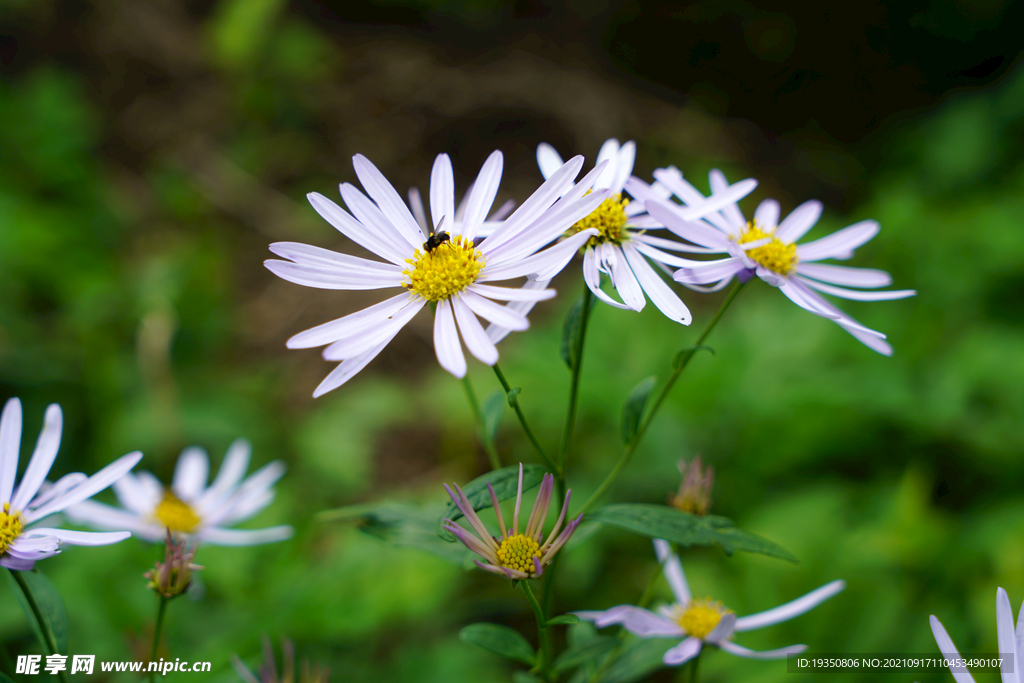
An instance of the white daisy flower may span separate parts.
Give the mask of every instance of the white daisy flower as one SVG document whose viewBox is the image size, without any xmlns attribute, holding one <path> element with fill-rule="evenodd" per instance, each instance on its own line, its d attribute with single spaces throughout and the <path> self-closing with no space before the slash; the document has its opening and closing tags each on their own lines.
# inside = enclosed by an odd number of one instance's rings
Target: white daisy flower
<svg viewBox="0 0 1024 683">
<path fill-rule="evenodd" d="M 595 211 L 574 224 L 570 232 L 596 228 L 598 234 L 588 240 L 583 258 L 583 272 L 587 287 L 602 301 L 617 308 L 641 311 L 646 303 L 645 294 L 659 310 L 672 320 L 689 325 L 692 318 L 688 308 L 648 262 L 667 263 L 675 258 L 661 249 L 692 251 L 687 245 L 646 234 L 647 230 L 662 228 L 662 224 L 647 214 L 643 202 L 622 198 L 624 190 L 635 197 L 635 186 L 650 196 L 667 198 L 668 192 L 659 186 L 649 186 L 631 176 L 635 159 L 636 146 L 632 140 L 620 146 L 616 139 L 609 139 L 601 146 L 597 163 L 608 162 L 594 183 L 594 187 L 608 190 L 611 194 Z M 695 219 L 743 197 L 756 187 L 756 180 L 746 180 L 693 206 L 681 209 L 687 219 Z M 563 163 L 557 152 L 551 145 L 542 142 L 537 151 L 538 165 L 546 179 Z M 601 290 L 601 273 L 608 276 L 622 302 L 617 301 Z"/>
<path fill-rule="evenodd" d="M 204 450 L 194 447 L 184 450 L 177 461 L 171 487 L 165 488 L 155 476 L 145 471 L 126 476 L 114 484 L 113 489 L 123 509 L 88 500 L 68 509 L 67 514 L 74 521 L 100 528 L 124 528 L 149 541 L 164 541 L 169 530 L 176 537 L 185 537 L 192 543 L 234 546 L 258 544 L 284 540 L 292 535 L 292 527 L 286 525 L 256 530 L 225 528 L 256 515 L 274 499 L 273 484 L 283 475 L 285 467 L 281 461 L 271 462 L 242 481 L 249 464 L 251 449 L 249 442 L 240 439 L 231 444 L 216 479 L 208 486 L 209 458 Z"/>
<path fill-rule="evenodd" d="M 87 499 L 117 481 L 139 462 L 143 454 L 135 452 L 123 456 L 90 477 L 80 473 L 68 474 L 49 486 L 44 481 L 57 455 L 62 431 L 62 413 L 59 405 L 51 404 L 45 413 L 44 424 L 32 456 L 19 484 L 15 487 L 21 441 L 22 415 L 21 402 L 16 398 L 7 400 L 0 418 L 0 565 L 13 570 L 32 571 L 35 562 L 59 554 L 64 544 L 92 546 L 112 544 L 130 537 L 129 531 L 118 530 L 112 533 L 98 533 L 39 527 L 31 528 L 30 524 Z"/>
<path fill-rule="evenodd" d="M 339 231 L 384 259 L 387 263 L 346 255 L 303 244 L 275 242 L 269 249 L 290 260 L 268 260 L 265 265 L 280 277 L 298 284 L 325 289 L 378 289 L 394 287 L 406 290 L 379 304 L 300 333 L 287 341 L 288 348 L 308 348 L 326 345 L 324 359 L 343 362 L 315 389 L 317 397 L 345 383 L 376 357 L 405 324 L 428 303 L 435 304 L 434 346 L 441 367 L 461 379 L 467 370 L 461 343 L 477 358 L 490 366 L 497 362 L 498 352 L 476 316 L 511 330 L 528 329 L 526 316 L 492 301 L 537 301 L 553 297 L 554 290 L 493 286 L 490 282 L 521 278 L 548 280 L 560 271 L 595 230 L 581 233 L 543 251 L 538 251 L 602 202 L 608 192 L 587 193 L 601 169 L 597 168 L 578 183 L 572 183 L 584 163 L 581 156 L 567 162 L 478 245 L 474 242 L 497 193 L 504 158 L 497 150 L 485 162 L 466 199 L 461 222 L 455 223 L 453 170 L 448 155 L 437 156 L 431 176 L 429 203 L 435 230 L 430 236 L 417 222 L 388 180 L 362 155 L 354 156 L 354 169 L 370 198 L 348 183 L 341 184 L 341 195 L 354 216 L 318 193 L 307 195 L 314 208 Z"/>
<path fill-rule="evenodd" d="M 688 286 L 711 285 L 709 292 L 724 287 L 736 276 L 745 279 L 755 274 L 767 283 L 777 287 L 797 305 L 819 316 L 831 319 L 868 347 L 887 356 L 894 352 L 882 333 L 866 328 L 823 298 L 818 292 L 853 300 L 874 301 L 905 298 L 916 294 L 915 290 L 862 291 L 891 285 L 893 279 L 886 271 L 816 263 L 824 259 L 849 259 L 857 248 L 879 233 L 879 223 L 870 220 L 862 221 L 825 237 L 800 245 L 795 244 L 816 223 L 822 212 L 822 203 L 812 200 L 802 204 L 779 223 L 780 208 L 777 201 L 767 198 L 758 207 L 751 222 L 747 222 L 734 202 L 719 211 L 705 215 L 702 222 L 681 218 L 678 205 L 651 200 L 645 203 L 649 212 L 675 234 L 711 252 L 730 254 L 727 258 L 703 262 L 676 259 L 669 264 L 682 267 L 674 275 L 675 280 Z M 707 201 L 698 190 L 669 169 L 659 169 L 654 176 L 686 204 Z M 724 175 L 715 169 L 710 177 L 712 191 L 717 193 L 728 185 Z"/>
<path fill-rule="evenodd" d="M 841 580 L 834 581 L 793 601 L 767 611 L 739 618 L 720 604 L 709 599 L 693 599 L 678 557 L 671 553 L 668 542 L 658 539 L 654 543 L 659 562 L 663 565 L 663 572 L 676 598 L 676 603 L 661 607 L 658 614 L 632 605 L 621 605 L 602 612 L 574 612 L 578 617 L 594 622 L 598 629 L 619 623 L 628 631 L 642 638 L 684 637 L 681 642 L 667 651 L 662 659 L 667 666 L 678 666 L 698 655 L 705 644 L 714 645 L 736 656 L 763 659 L 776 659 L 805 650 L 807 645 L 796 645 L 769 651 L 754 651 L 736 644 L 730 639 L 734 633 L 752 630 L 786 621 L 806 612 L 844 589 L 846 583 Z"/>
<path fill-rule="evenodd" d="M 996 605 L 998 652 L 1002 655 L 1013 654 L 1012 658 L 1007 658 L 1002 662 L 1001 675 L 1003 683 L 1024 683 L 1024 673 L 1021 669 L 1024 655 L 1024 605 L 1019 613 L 1015 630 L 1012 608 L 1008 595 L 1000 586 L 997 590 Z M 941 623 L 935 616 L 931 614 L 930 621 L 933 634 L 944 659 L 951 660 L 962 659 L 959 652 Z M 950 666 L 950 670 L 957 683 L 975 683 L 975 680 L 965 667 Z"/>
</svg>

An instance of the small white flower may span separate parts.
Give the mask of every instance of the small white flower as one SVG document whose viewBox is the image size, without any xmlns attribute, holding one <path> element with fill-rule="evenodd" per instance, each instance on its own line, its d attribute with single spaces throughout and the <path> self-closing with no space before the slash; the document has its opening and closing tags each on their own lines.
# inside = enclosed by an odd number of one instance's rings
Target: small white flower
<svg viewBox="0 0 1024 683">
<path fill-rule="evenodd" d="M 366 289 L 401 288 L 406 291 L 379 304 L 300 333 L 288 340 L 288 348 L 308 348 L 327 345 L 322 354 L 329 361 L 343 361 L 313 392 L 317 397 L 345 383 L 376 357 L 407 322 L 428 303 L 435 304 L 434 345 L 440 365 L 459 379 L 467 371 L 462 342 L 478 360 L 493 366 L 499 358 L 493 338 L 486 333 L 477 316 L 509 330 L 526 330 L 530 324 L 524 315 L 492 300 L 536 302 L 554 296 L 554 290 L 500 287 L 487 283 L 525 277 L 546 281 L 559 272 L 594 231 L 583 232 L 543 251 L 538 251 L 605 200 L 607 192 L 587 193 L 601 169 L 596 169 L 578 183 L 572 182 L 584 164 L 581 156 L 567 162 L 479 244 L 475 243 L 497 192 L 504 162 L 501 153 L 495 150 L 486 161 L 465 200 L 464 212 L 456 223 L 453 171 L 447 154 L 437 156 L 431 176 L 429 202 L 435 231 L 428 236 L 391 184 L 370 161 L 361 155 L 354 156 L 354 169 L 370 198 L 348 183 L 341 184 L 341 194 L 352 215 L 318 193 L 307 195 L 314 208 L 339 231 L 388 262 L 369 260 L 298 243 L 275 243 L 269 248 L 289 261 L 268 260 L 265 265 L 280 277 L 301 285 L 326 289 Z"/>
<path fill-rule="evenodd" d="M 126 476 L 114 484 L 114 491 L 123 509 L 89 500 L 69 508 L 67 514 L 72 520 L 99 528 L 124 528 L 149 541 L 164 541 L 168 530 L 177 537 L 184 536 L 194 543 L 234 546 L 280 541 L 292 536 L 292 528 L 286 525 L 256 530 L 230 529 L 226 527 L 254 516 L 274 499 L 273 484 L 284 474 L 284 465 L 279 461 L 271 462 L 242 481 L 249 464 L 251 448 L 248 442 L 238 439 L 229 448 L 219 473 L 208 487 L 209 459 L 204 450 L 193 447 L 183 451 L 177 462 L 171 488 L 165 488 L 154 475 L 145 471 Z"/>
<path fill-rule="evenodd" d="M 905 298 L 916 294 L 915 290 L 862 291 L 891 285 L 890 274 L 880 270 L 816 263 L 824 259 L 849 259 L 856 248 L 873 238 L 879 231 L 878 223 L 870 220 L 862 221 L 825 237 L 800 245 L 795 244 L 816 223 L 822 212 L 822 203 L 812 200 L 802 204 L 779 223 L 780 207 L 776 200 L 766 199 L 759 205 L 751 222 L 747 222 L 734 202 L 696 222 L 682 217 L 678 205 L 650 199 L 645 204 L 649 212 L 675 234 L 713 253 L 728 253 L 728 258 L 704 262 L 676 259 L 669 265 L 682 266 L 674 275 L 675 280 L 688 286 L 713 285 L 706 292 L 725 287 L 735 275 L 745 280 L 754 274 L 777 288 L 801 308 L 834 321 L 868 347 L 884 355 L 894 352 L 883 334 L 863 326 L 823 298 L 818 292 L 853 300 L 875 301 Z M 704 196 L 672 169 L 659 169 L 654 176 L 686 204 L 704 202 Z M 729 186 L 724 175 L 716 169 L 710 177 L 712 191 L 716 193 Z"/>
<path fill-rule="evenodd" d="M 1002 662 L 1001 675 L 1003 683 L 1024 683 L 1024 671 L 1020 670 L 1024 653 L 1024 605 L 1018 614 L 1017 625 L 1015 631 L 1012 608 L 1007 594 L 1003 587 L 997 588 L 996 605 L 998 652 L 1002 655 L 1010 654 L 1013 658 L 1007 658 Z M 931 614 L 930 621 L 933 634 L 944 659 L 951 660 L 962 659 L 959 652 L 941 623 L 935 616 Z M 949 668 L 957 683 L 975 683 L 975 680 L 965 667 L 957 667 L 950 664 Z"/>
<path fill-rule="evenodd" d="M 112 544 L 130 537 L 130 532 L 97 533 L 38 527 L 30 528 L 30 524 L 88 498 L 117 481 L 139 462 L 143 454 L 135 452 L 123 456 L 90 477 L 80 473 L 68 474 L 49 486 L 44 481 L 57 455 L 62 431 L 62 413 L 59 405 L 51 404 L 45 413 L 44 424 L 31 459 L 18 486 L 14 486 L 21 442 L 22 412 L 20 400 L 13 398 L 7 401 L 0 416 L 0 543 L 0 565 L 13 570 L 32 571 L 35 562 L 59 554 L 63 544 L 92 546 Z"/>
<path fill-rule="evenodd" d="M 641 196 L 667 198 L 669 193 L 659 185 L 649 186 L 630 175 L 634 166 L 636 147 L 632 140 L 620 146 L 617 139 L 609 139 L 600 148 L 597 163 L 607 162 L 593 187 L 609 190 L 610 195 L 595 211 L 572 225 L 571 232 L 592 228 L 599 233 L 588 240 L 583 258 L 583 273 L 587 286 L 599 300 L 618 308 L 639 311 L 646 305 L 645 294 L 659 310 L 672 320 L 689 325 L 692 318 L 687 307 L 648 262 L 671 264 L 676 258 L 661 250 L 666 249 L 695 251 L 687 245 L 646 234 L 647 230 L 663 228 L 662 224 L 647 213 L 642 201 L 632 201 L 621 196 L 624 190 L 635 197 Z M 756 187 L 756 181 L 748 179 L 692 206 L 681 209 L 687 219 L 696 219 L 730 202 L 738 201 Z M 545 179 L 562 163 L 556 149 L 543 142 L 537 149 L 538 164 Z M 600 288 L 602 272 L 607 275 L 622 301 L 618 302 Z"/>
<path fill-rule="evenodd" d="M 793 601 L 767 611 L 739 618 L 720 604 L 709 599 L 694 599 L 691 594 L 679 558 L 671 552 L 668 542 L 658 539 L 654 543 L 659 562 L 663 565 L 663 572 L 677 600 L 672 605 L 660 607 L 659 614 L 631 605 L 621 605 L 602 612 L 574 612 L 582 619 L 593 621 L 598 628 L 620 624 L 628 631 L 642 638 L 685 637 L 682 641 L 665 653 L 663 660 L 667 666 L 678 666 L 698 655 L 704 644 L 714 645 L 732 654 L 748 658 L 775 659 L 803 651 L 807 645 L 796 645 L 769 651 L 754 651 L 735 644 L 731 639 L 733 633 L 752 630 L 786 621 L 806 612 L 846 588 L 843 580 L 834 581 Z"/>
</svg>

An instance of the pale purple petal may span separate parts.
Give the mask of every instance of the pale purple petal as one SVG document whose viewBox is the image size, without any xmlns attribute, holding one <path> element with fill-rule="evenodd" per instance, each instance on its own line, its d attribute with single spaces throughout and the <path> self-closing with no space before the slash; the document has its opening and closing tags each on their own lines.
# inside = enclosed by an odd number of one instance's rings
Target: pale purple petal
<svg viewBox="0 0 1024 683">
<path fill-rule="evenodd" d="M 609 187 L 613 193 L 618 194 L 623 192 L 625 183 L 632 173 L 635 161 L 636 153 L 636 145 L 634 141 L 628 141 L 620 147 L 614 176 Z"/>
<path fill-rule="evenodd" d="M 505 301 L 526 302 L 535 303 L 539 301 L 553 298 L 556 294 L 556 290 L 536 286 L 538 281 L 527 281 L 523 286 L 518 288 L 488 285 L 477 282 L 466 289 L 489 299 L 493 299 Z"/>
<path fill-rule="evenodd" d="M 621 247 L 607 243 L 598 246 L 600 261 L 605 264 L 613 286 L 625 304 L 635 311 L 640 311 L 646 306 L 646 300 L 643 291 L 632 270 L 624 258 L 618 258 L 622 252 Z"/>
<path fill-rule="evenodd" d="M 547 143 L 539 143 L 537 150 L 536 155 L 539 168 L 542 175 L 547 181 L 557 170 L 563 166 L 564 162 L 554 147 Z"/>
<path fill-rule="evenodd" d="M 657 308 L 670 319 L 685 325 L 691 324 L 692 317 L 687 307 L 646 261 L 644 257 L 629 242 L 622 244 L 622 250 L 627 261 L 643 290 Z"/>
<path fill-rule="evenodd" d="M 290 538 L 295 533 L 291 526 L 283 525 L 263 529 L 253 530 L 230 529 L 224 528 L 212 528 L 204 529 L 199 537 L 202 542 L 214 545 L 229 546 L 243 546 L 276 542 Z"/>
<path fill-rule="evenodd" d="M 43 428 L 38 438 L 34 452 L 19 485 L 10 501 L 12 509 L 21 510 L 25 508 L 38 491 L 50 469 L 57 454 L 60 442 L 62 429 L 62 413 L 60 407 L 56 404 L 51 404 L 46 410 Z M 0 502 L 7 499 L 0 497 Z"/>
<path fill-rule="evenodd" d="M 810 200 L 800 205 L 789 214 L 779 225 L 774 234 L 776 238 L 786 244 L 792 244 L 801 238 L 817 221 L 820 217 L 823 207 L 822 203 L 816 200 Z"/>
<path fill-rule="evenodd" d="M 680 560 L 671 550 L 669 543 L 661 539 L 655 539 L 653 542 L 658 560 L 662 567 L 663 573 L 678 603 L 684 605 L 688 604 L 692 598 Z"/>
<path fill-rule="evenodd" d="M 703 247 L 716 249 L 721 252 L 728 251 L 729 237 L 720 231 L 701 223 L 685 219 L 678 215 L 671 206 L 659 201 L 647 201 L 645 205 L 649 213 L 663 224 L 669 230 L 680 237 Z"/>
<path fill-rule="evenodd" d="M 588 239 L 599 232 L 594 229 L 588 229 L 571 236 L 559 243 L 543 251 L 521 260 L 494 267 L 485 266 L 477 280 L 482 281 L 493 281 L 511 279 L 524 276 L 529 276 L 533 279 L 549 279 L 562 270 Z"/>
<path fill-rule="evenodd" d="M 780 205 L 775 199 L 764 199 L 758 206 L 754 214 L 754 220 L 758 227 L 764 231 L 769 233 L 773 232 L 777 225 L 780 213 Z"/>
<path fill-rule="evenodd" d="M 435 352 L 441 367 L 459 379 L 465 376 L 467 369 L 466 362 L 458 336 L 451 304 L 448 299 L 438 302 L 435 313 L 434 332 L 434 340 Z"/>
<path fill-rule="evenodd" d="M 376 203 L 389 222 L 414 246 L 423 242 L 426 238 L 398 193 L 393 186 L 379 170 L 364 155 L 356 154 L 353 158 L 353 166 L 357 176 L 369 195 Z"/>
<path fill-rule="evenodd" d="M 142 516 L 98 502 L 87 500 L 67 508 L 63 513 L 67 518 L 76 523 L 89 525 L 95 528 L 107 530 L 123 530 L 130 531 L 135 536 L 153 542 L 162 540 L 166 533 L 165 529 L 162 525 L 147 521 Z"/>
<path fill-rule="evenodd" d="M 351 240 L 372 252 L 400 266 L 404 264 L 405 259 L 411 257 L 411 251 L 403 239 L 389 242 L 390 234 L 383 234 L 361 223 L 334 202 L 319 193 L 313 192 L 307 194 L 307 199 L 316 211 L 336 229 Z M 342 185 L 342 190 L 344 195 L 346 185 Z M 401 237 L 395 231 L 394 238 Z M 359 195 L 358 190 L 352 189 Z"/>
<path fill-rule="evenodd" d="M 737 632 L 747 631 L 786 621 L 806 612 L 843 590 L 847 584 L 842 580 L 835 580 L 793 601 L 769 610 L 737 619 L 735 628 Z"/>
<path fill-rule="evenodd" d="M 392 339 L 425 305 L 424 299 L 409 301 L 409 305 L 403 307 L 396 311 L 389 317 L 383 320 L 379 320 L 375 326 L 361 326 L 356 333 L 333 342 L 323 350 L 322 355 L 326 360 L 335 361 L 361 356 L 385 341 Z"/>
<path fill-rule="evenodd" d="M 468 350 L 472 355 L 485 364 L 493 366 L 498 361 L 498 353 L 496 348 L 487 336 L 481 324 L 472 311 L 459 294 L 450 299 L 453 310 L 461 336 Z"/>
<path fill-rule="evenodd" d="M 526 317 L 505 306 L 492 302 L 476 293 L 471 289 L 467 289 L 457 296 L 475 313 L 490 322 L 514 331 L 522 331 L 529 328 L 529 322 Z"/>
<path fill-rule="evenodd" d="M 393 337 L 391 337 L 373 349 L 359 356 L 347 359 L 337 366 L 317 387 L 312 394 L 316 398 L 342 385 L 358 373 L 384 349 Z"/>
<path fill-rule="evenodd" d="M 1007 593 L 1002 587 L 998 587 L 996 601 L 997 634 L 998 652 L 1003 653 L 1017 653 L 1012 608 Z M 1007 658 L 1000 664 L 1002 683 L 1019 683 L 1018 673 L 1020 669 L 1020 662 L 1015 662 Z"/>
<path fill-rule="evenodd" d="M 0 417 L 0 505 L 11 500 L 19 460 L 22 422 L 22 412 L 20 400 L 16 398 L 11 398 L 6 402 Z"/>
<path fill-rule="evenodd" d="M 676 646 L 668 650 L 663 657 L 663 662 L 669 666 L 679 666 L 687 662 L 699 654 L 702 648 L 702 641 L 694 637 L 688 637 Z"/>
<path fill-rule="evenodd" d="M 616 308 L 627 310 L 631 310 L 630 307 L 613 299 L 601 289 L 601 276 L 597 253 L 593 247 L 587 247 L 583 257 L 583 272 L 585 283 L 594 295 L 600 300 Z"/>
<path fill-rule="evenodd" d="M 436 158 L 432 170 L 430 184 L 430 192 L 429 196 L 433 226 L 437 226 L 446 217 L 450 225 L 454 225 L 455 218 L 454 197 L 454 182 L 453 171 L 450 159 L 447 154 L 439 154 Z"/>
<path fill-rule="evenodd" d="M 716 625 L 704 638 L 705 642 L 716 643 L 730 636 L 734 629 L 737 618 L 735 613 L 731 612 L 727 612 L 721 616 L 719 621 Z"/>
<path fill-rule="evenodd" d="M 211 509 L 211 506 L 227 498 L 243 478 L 248 467 L 251 455 L 251 445 L 246 439 L 237 439 L 229 447 L 218 473 L 210 487 L 205 491 L 196 506 L 204 509 Z"/>
<path fill-rule="evenodd" d="M 551 280 L 527 280 L 520 290 L 526 292 L 550 292 L 551 296 L 545 295 L 543 299 L 549 298 L 554 295 L 554 290 L 546 289 Z M 525 300 L 515 300 L 505 306 L 511 312 L 527 316 L 538 300 L 523 299 Z M 492 342 L 497 344 L 512 331 L 498 325 L 491 324 L 487 329 L 487 333 Z M 501 287 L 492 287 L 488 285 L 475 284 L 468 289 L 474 291 L 479 291 L 483 288 L 487 288 L 484 292 L 496 289 L 508 289 Z"/>
<path fill-rule="evenodd" d="M 345 290 L 370 290 L 401 286 L 404 279 L 399 269 L 378 274 L 341 272 L 336 268 L 315 267 L 271 259 L 264 262 L 265 267 L 282 279 L 301 285 L 320 289 Z"/>
<path fill-rule="evenodd" d="M 175 494 L 179 499 L 191 503 L 195 501 L 206 487 L 209 468 L 209 459 L 205 450 L 197 447 L 191 447 L 184 450 L 178 459 L 173 478 L 172 488 Z"/>
<path fill-rule="evenodd" d="M 148 484 L 142 482 L 147 481 L 129 472 L 112 484 L 115 495 L 124 507 L 140 515 L 149 515 L 159 503 L 163 496 L 163 487 L 159 485 L 154 491 Z"/>
<path fill-rule="evenodd" d="M 721 213 L 732 226 L 737 229 L 742 228 L 746 226 L 746 220 L 735 203 L 736 199 L 731 201 L 721 208 Z M 724 195 L 728 190 L 730 186 L 724 174 L 718 169 L 712 169 L 709 173 L 709 183 L 712 194 L 711 200 L 717 195 Z"/>
<path fill-rule="evenodd" d="M 961 656 L 948 634 L 939 620 L 934 615 L 930 615 L 930 624 L 939 649 L 944 659 L 950 660 L 961 659 Z M 965 670 L 950 665 L 950 670 L 954 678 L 957 683 L 975 683 L 975 680 L 971 674 Z"/>
<path fill-rule="evenodd" d="M 620 624 L 627 630 L 636 635 L 644 638 L 659 637 L 670 637 L 684 635 L 683 630 L 673 621 L 642 608 L 631 605 L 620 605 L 601 612 L 588 611 L 580 612 L 572 612 L 579 618 L 593 622 L 597 628 L 604 628 L 611 625 Z"/>
<path fill-rule="evenodd" d="M 120 458 L 76 486 L 42 506 L 23 515 L 26 524 L 62 510 L 71 505 L 83 501 L 109 486 L 136 465 L 142 457 L 142 452 L 133 452 Z"/>
<path fill-rule="evenodd" d="M 119 542 L 130 537 L 131 533 L 127 531 L 109 532 L 91 532 L 77 531 L 53 528 L 33 528 L 23 533 L 26 538 L 31 538 L 35 536 L 56 538 L 60 543 L 81 546 L 92 546 L 107 545 Z"/>
<path fill-rule="evenodd" d="M 804 651 L 808 647 L 805 645 L 795 645 L 768 651 L 756 651 L 745 648 L 727 640 L 723 640 L 715 644 L 720 648 L 732 654 L 746 658 L 761 659 L 782 659 L 791 654 L 796 654 Z"/>
<path fill-rule="evenodd" d="M 737 273 L 745 268 L 742 260 L 738 258 L 728 258 L 713 261 L 703 262 L 698 266 L 691 266 L 680 269 L 674 273 L 673 279 L 684 284 L 706 284 L 716 282 L 733 277 Z"/>
<path fill-rule="evenodd" d="M 276 242 L 269 246 L 270 251 L 303 266 L 308 266 L 311 272 L 316 271 L 335 272 L 341 275 L 361 275 L 382 276 L 400 274 L 403 268 L 390 263 L 384 263 L 337 252 L 306 244 L 291 242 Z"/>
<path fill-rule="evenodd" d="M 503 156 L 500 151 L 496 150 L 489 155 L 468 194 L 466 209 L 459 232 L 468 239 L 474 239 L 480 226 L 485 219 L 493 204 L 501 180 L 503 164 Z"/>
<path fill-rule="evenodd" d="M 813 261 L 828 258 L 844 257 L 855 249 L 868 241 L 878 234 L 880 227 L 878 223 L 872 220 L 865 220 L 842 229 L 832 234 L 797 247 L 797 256 L 801 262 Z"/>
<path fill-rule="evenodd" d="M 414 187 L 409 189 L 407 196 L 410 208 L 417 222 L 425 233 L 430 231 L 421 194 L 417 188 Z"/>
<path fill-rule="evenodd" d="M 594 183 L 594 188 L 609 189 L 614 193 L 617 192 L 613 186 L 614 180 L 617 174 L 617 170 L 619 162 L 619 143 L 617 139 L 612 138 L 605 141 L 599 150 L 595 165 L 599 165 L 603 162 L 608 162 Z"/>
<path fill-rule="evenodd" d="M 295 335 L 287 341 L 287 347 L 292 349 L 317 347 L 359 334 L 367 330 L 384 324 L 396 314 L 411 305 L 418 311 L 424 304 L 423 300 L 418 301 L 407 293 L 402 293 L 382 302 L 338 319 L 325 323 Z"/>
<path fill-rule="evenodd" d="M 797 277 L 804 284 L 827 294 L 851 300 L 870 301 L 892 300 L 905 298 L 916 295 L 916 290 L 871 291 L 851 290 Z"/>
<path fill-rule="evenodd" d="M 801 275 L 832 284 L 864 288 L 874 288 L 892 285 L 892 279 L 888 272 L 875 269 L 857 268 L 845 266 L 811 263 L 798 263 L 796 272 Z"/>
</svg>

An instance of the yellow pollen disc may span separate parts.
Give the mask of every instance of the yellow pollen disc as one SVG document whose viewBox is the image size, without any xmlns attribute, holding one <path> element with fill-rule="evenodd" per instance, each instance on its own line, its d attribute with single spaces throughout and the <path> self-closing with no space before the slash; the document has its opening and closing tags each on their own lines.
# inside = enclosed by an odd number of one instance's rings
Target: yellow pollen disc
<svg viewBox="0 0 1024 683">
<path fill-rule="evenodd" d="M 201 519 L 189 505 L 174 495 L 169 489 L 164 492 L 164 497 L 155 510 L 154 515 L 159 522 L 170 530 L 188 533 L 195 529 L 200 523 Z"/>
<path fill-rule="evenodd" d="M 453 236 L 430 251 L 415 250 L 414 258 L 405 260 L 411 266 L 402 272 L 410 281 L 402 285 L 430 302 L 438 302 L 449 298 L 465 289 L 474 282 L 485 265 L 483 253 L 474 247 L 472 241 L 460 236 Z"/>
<path fill-rule="evenodd" d="M 623 200 L 620 193 L 611 196 L 600 204 L 593 212 L 570 227 L 569 234 L 574 234 L 586 229 L 595 228 L 599 231 L 599 235 L 592 237 L 588 241 L 588 246 L 595 246 L 607 242 L 619 243 L 623 236 L 623 232 L 627 219 L 625 208 L 629 202 L 628 198 Z"/>
<path fill-rule="evenodd" d="M 21 533 L 23 527 L 20 518 L 20 511 L 10 512 L 10 503 L 4 503 L 2 512 L 0 512 L 0 556 L 5 553 L 13 542 Z"/>
<path fill-rule="evenodd" d="M 771 234 L 763 231 L 753 221 L 747 224 L 746 230 L 738 240 L 739 245 L 770 237 L 771 241 L 764 245 L 746 251 L 747 256 L 762 266 L 775 273 L 786 276 L 794 270 L 798 261 L 796 244 L 785 244 Z"/>
<path fill-rule="evenodd" d="M 496 554 L 503 567 L 521 571 L 529 575 L 534 573 L 535 568 L 532 557 L 541 557 L 539 545 L 533 538 L 522 534 L 518 534 L 502 541 Z"/>
<path fill-rule="evenodd" d="M 680 627 L 689 635 L 703 639 L 717 626 L 724 614 L 728 613 L 720 603 L 707 598 L 702 600 L 691 600 L 676 620 Z"/>
</svg>

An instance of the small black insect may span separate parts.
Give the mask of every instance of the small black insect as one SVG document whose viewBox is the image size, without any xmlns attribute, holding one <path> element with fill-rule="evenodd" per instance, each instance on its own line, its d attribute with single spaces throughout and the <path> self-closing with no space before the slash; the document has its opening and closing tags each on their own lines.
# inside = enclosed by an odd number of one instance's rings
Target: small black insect
<svg viewBox="0 0 1024 683">
<path fill-rule="evenodd" d="M 429 253 L 438 248 L 441 244 L 450 240 L 449 234 L 445 231 L 441 231 L 431 234 L 423 245 L 425 251 Z"/>
</svg>

